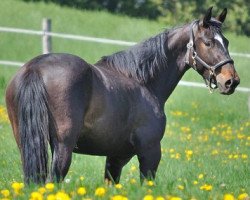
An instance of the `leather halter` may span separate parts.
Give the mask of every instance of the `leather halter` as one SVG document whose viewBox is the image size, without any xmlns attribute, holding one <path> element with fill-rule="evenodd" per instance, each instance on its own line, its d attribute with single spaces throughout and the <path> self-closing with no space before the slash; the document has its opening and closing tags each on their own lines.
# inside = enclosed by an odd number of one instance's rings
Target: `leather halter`
<svg viewBox="0 0 250 200">
<path fill-rule="evenodd" d="M 196 63 L 198 62 L 204 67 L 209 70 L 209 79 L 207 80 L 204 78 L 206 84 L 210 91 L 217 88 L 217 83 L 215 83 L 215 85 L 216 86 L 212 87 L 212 82 L 213 78 L 216 82 L 216 77 L 215 70 L 224 65 L 228 63 L 229 63 L 233 64 L 234 62 L 231 58 L 229 59 L 224 60 L 214 65 L 210 65 L 208 64 L 200 57 L 198 55 L 194 48 L 194 40 L 193 27 L 197 24 L 198 20 L 196 20 L 192 22 L 190 32 L 190 37 L 189 42 L 187 45 L 187 50 L 186 54 L 185 63 L 190 66 L 192 66 L 196 71 L 197 69 Z M 190 53 L 192 53 L 193 64 L 191 65 L 190 65 L 189 60 Z"/>
</svg>

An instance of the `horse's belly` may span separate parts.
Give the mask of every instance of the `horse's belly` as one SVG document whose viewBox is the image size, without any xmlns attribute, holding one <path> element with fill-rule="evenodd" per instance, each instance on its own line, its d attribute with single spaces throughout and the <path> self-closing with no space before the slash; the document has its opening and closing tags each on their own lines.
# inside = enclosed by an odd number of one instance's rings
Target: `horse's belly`
<svg viewBox="0 0 250 200">
<path fill-rule="evenodd" d="M 74 152 L 77 153 L 94 155 L 107 156 L 126 156 L 134 154 L 134 148 L 129 138 L 129 133 L 124 133 L 123 135 L 120 131 L 115 133 L 98 131 L 98 132 L 88 130 L 88 131 L 85 130 L 83 134 L 80 136 L 74 149 Z"/>
</svg>

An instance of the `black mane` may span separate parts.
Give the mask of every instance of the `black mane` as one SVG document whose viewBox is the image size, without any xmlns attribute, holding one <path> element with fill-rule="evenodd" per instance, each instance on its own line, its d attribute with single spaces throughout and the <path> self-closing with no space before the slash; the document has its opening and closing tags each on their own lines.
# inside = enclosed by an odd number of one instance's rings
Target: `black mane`
<svg viewBox="0 0 250 200">
<path fill-rule="evenodd" d="M 167 59 L 165 45 L 167 38 L 167 32 L 163 32 L 153 37 L 126 50 L 115 53 L 109 56 L 105 56 L 97 63 L 105 63 L 107 66 L 115 69 L 126 76 L 133 78 L 139 82 L 144 84 L 148 82 L 152 78 L 156 76 L 156 72 L 158 71 L 160 67 L 167 67 Z"/>
</svg>

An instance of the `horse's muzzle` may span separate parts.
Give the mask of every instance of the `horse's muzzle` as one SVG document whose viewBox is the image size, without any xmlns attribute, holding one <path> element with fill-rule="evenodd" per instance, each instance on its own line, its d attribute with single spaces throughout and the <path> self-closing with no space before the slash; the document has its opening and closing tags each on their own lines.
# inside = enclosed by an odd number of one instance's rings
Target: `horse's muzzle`
<svg viewBox="0 0 250 200">
<path fill-rule="evenodd" d="M 228 95 L 233 94 L 237 86 L 238 86 L 240 82 L 240 79 L 237 75 L 236 77 L 228 79 L 228 80 L 221 82 L 222 81 L 217 81 L 217 83 L 219 90 L 221 94 Z"/>
</svg>

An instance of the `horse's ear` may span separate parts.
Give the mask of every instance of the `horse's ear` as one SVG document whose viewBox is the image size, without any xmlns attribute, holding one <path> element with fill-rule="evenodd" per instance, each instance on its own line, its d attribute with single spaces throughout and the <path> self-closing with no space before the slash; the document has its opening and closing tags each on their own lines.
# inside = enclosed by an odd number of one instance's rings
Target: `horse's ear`
<svg viewBox="0 0 250 200">
<path fill-rule="evenodd" d="M 210 7 L 207 11 L 203 19 L 203 27 L 207 28 L 209 26 L 209 22 L 212 16 L 212 11 L 213 7 Z"/>
<path fill-rule="evenodd" d="M 220 15 L 217 17 L 217 20 L 221 22 L 222 23 L 225 21 L 227 13 L 227 8 L 224 8 Z"/>
</svg>

